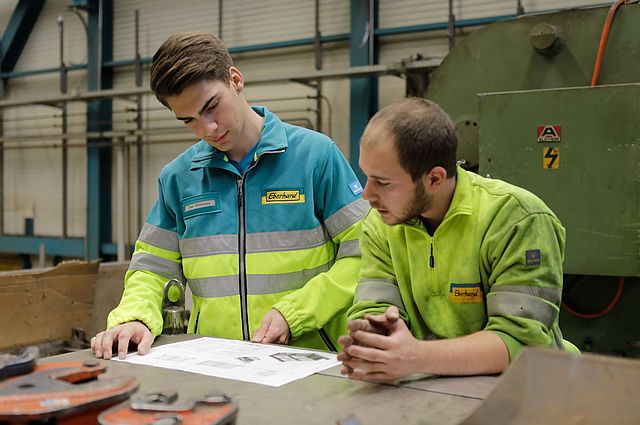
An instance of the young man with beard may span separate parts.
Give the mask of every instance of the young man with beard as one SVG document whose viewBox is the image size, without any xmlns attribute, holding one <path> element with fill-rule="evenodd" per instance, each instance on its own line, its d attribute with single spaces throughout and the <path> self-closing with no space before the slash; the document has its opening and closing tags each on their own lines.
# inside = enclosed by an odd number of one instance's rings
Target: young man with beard
<svg viewBox="0 0 640 425">
<path fill-rule="evenodd" d="M 344 351 L 338 355 L 344 366 L 342 372 L 355 379 L 378 381 L 392 381 L 414 374 L 457 375 L 495 374 L 503 371 L 525 345 L 576 349 L 563 339 L 557 323 L 562 289 L 562 266 L 565 242 L 565 231 L 558 219 L 543 202 L 530 192 L 501 181 L 481 177 L 456 166 L 457 138 L 453 122 L 438 105 L 423 99 L 411 98 L 397 102 L 379 111 L 370 121 L 361 139 L 360 165 L 368 179 L 362 196 L 374 207 L 363 223 L 361 242 L 362 259 L 360 275 L 353 306 L 348 313 L 350 334 L 339 339 Z"/>
<path fill-rule="evenodd" d="M 173 278 L 186 280 L 194 296 L 188 329 L 189 333 L 267 343 L 291 344 L 310 348 L 338 351 L 337 338 L 347 332 L 345 312 L 352 304 L 360 259 L 358 239 L 362 220 L 370 208 L 361 197 L 362 188 L 352 170 L 334 142 L 322 134 L 285 123 L 263 106 L 250 106 L 244 96 L 245 81 L 221 40 L 209 33 L 177 33 L 164 42 L 154 56 L 151 68 L 151 87 L 157 98 L 201 140 L 163 168 L 159 178 L 158 197 L 139 236 L 125 280 L 125 289 L 120 305 L 109 314 L 107 330 L 92 337 L 91 346 L 97 357 L 110 358 L 114 344 L 123 359 L 130 341 L 137 344 L 139 353 L 145 354 L 163 327 L 162 308 L 164 283 Z"/>
</svg>

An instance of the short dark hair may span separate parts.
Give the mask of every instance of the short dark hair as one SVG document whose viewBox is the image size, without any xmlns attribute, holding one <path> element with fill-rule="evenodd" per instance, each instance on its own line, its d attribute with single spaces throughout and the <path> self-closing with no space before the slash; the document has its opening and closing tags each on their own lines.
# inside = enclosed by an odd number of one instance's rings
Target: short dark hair
<svg viewBox="0 0 640 425">
<path fill-rule="evenodd" d="M 457 137 L 454 124 L 446 112 L 437 104 L 426 99 L 413 97 L 404 99 L 391 104 L 377 112 L 371 119 L 366 127 L 361 140 L 361 144 L 375 143 L 373 133 L 382 126 L 388 133 L 393 138 L 400 164 L 415 182 L 436 166 L 441 166 L 447 171 L 447 177 L 455 176 L 456 162 Z"/>
<path fill-rule="evenodd" d="M 222 41 L 212 34 L 204 32 L 184 32 L 171 35 L 160 47 L 154 55 L 150 70 L 150 87 L 160 102 L 169 107 L 166 100 L 169 96 L 179 95 L 187 86 L 204 81 L 219 81 L 227 83 L 231 80 L 229 70 L 233 63 L 230 54 Z"/>
</svg>

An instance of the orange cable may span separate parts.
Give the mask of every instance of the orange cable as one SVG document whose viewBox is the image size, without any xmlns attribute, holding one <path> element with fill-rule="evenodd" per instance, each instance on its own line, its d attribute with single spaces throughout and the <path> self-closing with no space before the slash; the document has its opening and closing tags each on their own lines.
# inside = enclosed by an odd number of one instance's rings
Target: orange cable
<svg viewBox="0 0 640 425">
<path fill-rule="evenodd" d="M 598 79 L 602 62 L 604 56 L 604 52 L 608 37 L 611 27 L 614 15 L 617 11 L 627 0 L 617 0 L 610 8 L 606 18 L 604 26 L 602 32 L 599 46 L 598 50 L 593 74 L 591 84 L 591 86 L 596 86 Z"/>
<path fill-rule="evenodd" d="M 609 9 L 602 32 L 591 83 L 591 86 L 596 86 L 599 76 L 604 54 L 605 48 L 614 17 L 619 8 L 626 3 L 626 0 L 617 0 Z M 611 302 L 601 311 L 596 313 L 580 313 L 574 310 L 563 301 L 562 302 L 562 307 L 576 317 L 589 319 L 598 318 L 607 314 L 615 307 L 621 297 L 625 283 L 625 277 L 619 277 L 617 290 Z"/>
<path fill-rule="evenodd" d="M 618 286 L 615 294 L 613 298 L 610 302 L 604 309 L 599 312 L 593 313 L 581 313 L 574 310 L 570 307 L 563 301 L 561 303 L 563 308 L 573 315 L 580 318 L 591 319 L 598 318 L 607 314 L 613 309 L 618 302 L 621 297 L 625 284 L 625 277 L 621 276 L 618 281 Z"/>
</svg>

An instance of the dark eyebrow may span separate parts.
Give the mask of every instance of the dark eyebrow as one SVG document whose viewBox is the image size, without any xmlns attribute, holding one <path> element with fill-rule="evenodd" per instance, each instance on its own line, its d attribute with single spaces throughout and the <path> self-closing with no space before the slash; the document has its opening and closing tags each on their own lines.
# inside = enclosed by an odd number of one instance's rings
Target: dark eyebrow
<svg viewBox="0 0 640 425">
<path fill-rule="evenodd" d="M 209 107 L 212 102 L 216 99 L 217 99 L 218 95 L 216 94 L 217 95 L 213 95 L 203 106 L 200 110 L 199 113 L 199 115 L 203 114 Z"/>
<path fill-rule="evenodd" d="M 378 180 L 383 180 L 381 181 L 387 180 L 391 180 L 387 177 L 379 176 L 375 175 L 371 175 L 367 178 Z"/>
<path fill-rule="evenodd" d="M 198 113 L 200 115 L 204 113 L 209 107 L 212 102 L 217 99 L 218 95 L 216 94 L 215 94 L 205 102 L 205 103 Z M 181 120 L 186 120 L 192 117 L 180 117 L 176 116 L 176 119 Z"/>
</svg>

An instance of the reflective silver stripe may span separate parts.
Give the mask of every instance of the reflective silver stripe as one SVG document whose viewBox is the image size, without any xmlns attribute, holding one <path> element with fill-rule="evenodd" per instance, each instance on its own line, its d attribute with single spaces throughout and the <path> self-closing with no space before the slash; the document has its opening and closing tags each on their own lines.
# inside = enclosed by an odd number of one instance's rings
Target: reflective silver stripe
<svg viewBox="0 0 640 425">
<path fill-rule="evenodd" d="M 357 238 L 356 240 L 352 240 L 344 241 L 340 243 L 336 257 L 336 261 L 341 258 L 350 256 L 355 257 L 360 257 L 361 255 L 359 241 Z"/>
<path fill-rule="evenodd" d="M 527 285 L 493 285 L 490 291 L 491 293 L 504 292 L 512 292 L 535 296 L 546 300 L 556 305 L 559 305 L 561 294 L 561 290 L 558 288 L 550 288 L 538 287 Z"/>
<path fill-rule="evenodd" d="M 169 231 L 147 223 L 145 222 L 139 236 L 139 240 L 150 245 L 175 252 L 179 251 L 178 237 L 176 232 Z"/>
<path fill-rule="evenodd" d="M 330 239 L 321 225 L 313 229 L 296 231 L 268 232 L 252 233 L 246 234 L 246 253 L 269 252 L 279 252 L 313 248 L 327 243 Z M 184 239 L 180 241 L 180 247 L 183 258 L 189 258 L 209 255 L 226 254 L 238 254 L 238 234 L 226 234 L 224 235 L 214 235 Z"/>
<path fill-rule="evenodd" d="M 257 295 L 277 293 L 301 288 L 311 279 L 321 273 L 329 270 L 333 262 L 311 269 L 306 269 L 301 271 L 283 274 L 273 275 L 248 275 L 248 295 Z"/>
<path fill-rule="evenodd" d="M 247 291 L 248 295 L 258 295 L 273 294 L 298 289 L 302 287 L 311 279 L 317 275 L 328 270 L 332 263 L 312 269 L 308 269 L 291 273 L 270 275 L 262 274 L 247 275 Z M 239 296 L 238 275 L 219 277 L 195 279 L 189 279 L 188 283 L 194 295 L 203 298 L 216 298 L 230 296 Z"/>
<path fill-rule="evenodd" d="M 185 258 L 197 257 L 201 256 L 223 254 L 238 254 L 238 234 L 221 234 L 219 235 L 210 235 L 206 236 L 189 238 L 180 240 L 180 249 L 182 257 Z"/>
<path fill-rule="evenodd" d="M 194 296 L 205 298 L 213 298 L 239 295 L 239 279 L 238 275 L 230 275 L 232 276 L 215 277 L 211 278 L 189 279 L 188 284 Z"/>
<path fill-rule="evenodd" d="M 336 212 L 324 222 L 332 238 L 336 236 L 358 221 L 366 216 L 370 209 L 369 203 L 361 198 L 358 198 Z"/>
<path fill-rule="evenodd" d="M 551 330 L 553 325 L 556 321 L 560 310 L 554 305 L 534 296 L 510 292 L 503 292 L 497 293 L 491 292 L 487 297 L 487 314 L 490 316 L 504 316 L 509 315 L 536 320 L 544 324 L 547 328 Z"/>
<path fill-rule="evenodd" d="M 401 310 L 405 310 L 400 291 L 396 284 L 395 280 L 380 278 L 368 278 L 366 279 L 360 279 L 355 293 L 354 302 L 363 301 L 373 301 L 377 303 L 385 303 L 395 305 Z"/>
<path fill-rule="evenodd" d="M 558 323 L 556 322 L 553 327 L 553 331 L 555 346 L 565 351 L 566 351 L 566 346 L 565 348 L 563 336 L 559 327 Z"/>
<path fill-rule="evenodd" d="M 150 271 L 167 278 L 168 279 L 175 278 L 181 281 L 183 279 L 181 263 L 173 261 L 147 253 L 134 253 L 134 254 L 129 265 L 129 270 L 133 270 Z"/>
<path fill-rule="evenodd" d="M 330 239 L 322 226 L 318 226 L 312 229 L 293 231 L 272 232 L 248 233 L 246 241 L 247 252 L 251 253 L 258 252 L 273 252 L 313 248 L 324 244 Z"/>
</svg>

